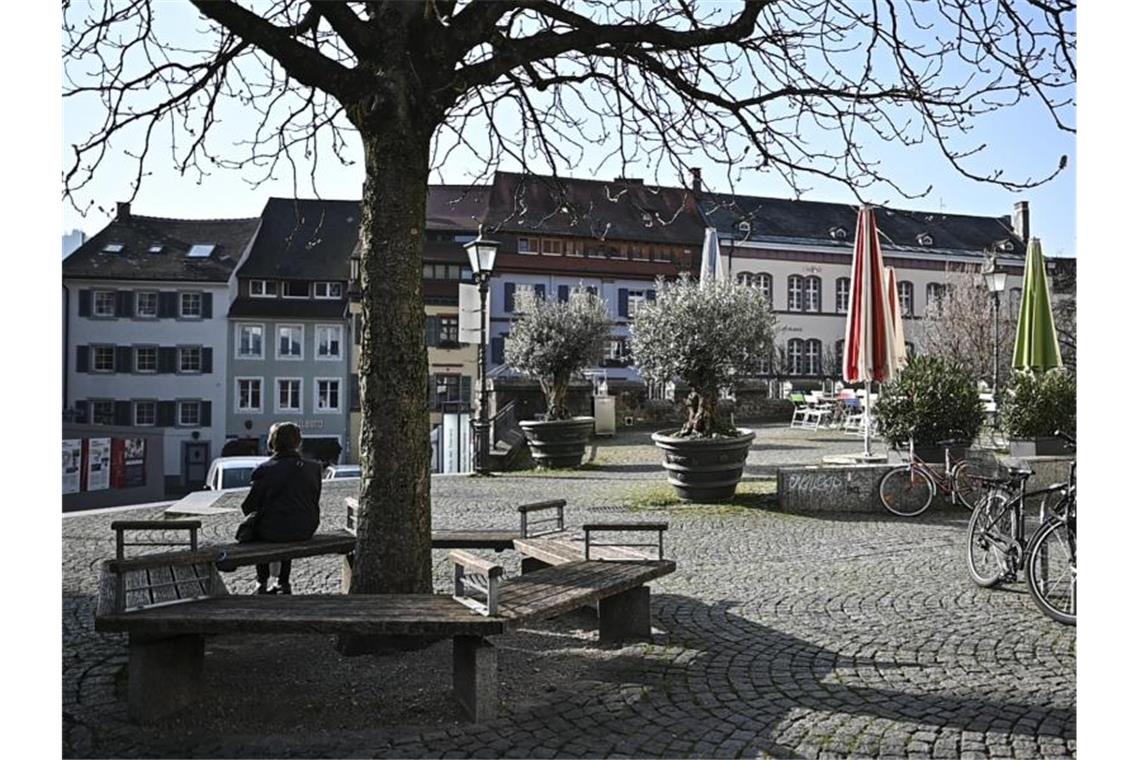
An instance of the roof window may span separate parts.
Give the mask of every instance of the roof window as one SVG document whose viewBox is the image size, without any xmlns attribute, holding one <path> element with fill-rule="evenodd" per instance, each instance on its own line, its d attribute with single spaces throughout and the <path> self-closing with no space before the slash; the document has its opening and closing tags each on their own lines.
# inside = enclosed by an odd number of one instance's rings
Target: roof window
<svg viewBox="0 0 1140 760">
<path fill-rule="evenodd" d="M 124 245 L 117 243 L 109 243 L 103 246 L 102 252 L 107 253 L 121 253 L 124 249 Z"/>
<path fill-rule="evenodd" d="M 917 242 L 922 246 L 928 247 L 933 245 L 933 240 L 932 236 L 928 233 L 921 233 L 916 237 Z"/>
<path fill-rule="evenodd" d="M 187 253 L 187 257 L 200 258 L 210 257 L 216 247 L 216 244 L 194 244 Z"/>
<path fill-rule="evenodd" d="M 845 228 L 837 226 L 830 228 L 829 235 L 832 239 L 839 240 L 845 240 L 847 237 L 847 232 Z"/>
<path fill-rule="evenodd" d="M 148 249 L 148 253 L 155 254 L 161 253 L 164 247 L 161 243 L 156 243 L 151 245 Z"/>
</svg>

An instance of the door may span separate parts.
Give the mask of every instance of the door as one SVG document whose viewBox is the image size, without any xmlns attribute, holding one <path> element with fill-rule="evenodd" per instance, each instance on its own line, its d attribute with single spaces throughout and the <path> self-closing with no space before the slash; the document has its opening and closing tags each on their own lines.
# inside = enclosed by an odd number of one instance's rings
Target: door
<svg viewBox="0 0 1140 760">
<path fill-rule="evenodd" d="M 203 487 L 210 459 L 209 454 L 210 443 L 206 442 L 186 442 L 183 446 L 183 467 L 184 483 L 187 488 L 194 489 L 199 489 Z"/>
</svg>

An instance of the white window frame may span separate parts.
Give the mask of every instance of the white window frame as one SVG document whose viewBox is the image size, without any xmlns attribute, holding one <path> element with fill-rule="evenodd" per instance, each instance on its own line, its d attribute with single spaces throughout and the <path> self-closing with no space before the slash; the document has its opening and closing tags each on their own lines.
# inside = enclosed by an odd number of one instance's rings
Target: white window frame
<svg viewBox="0 0 1140 760">
<path fill-rule="evenodd" d="M 89 399 L 90 419 L 90 424 L 105 425 L 114 425 L 114 400 L 110 399 Z M 109 422 L 100 422 L 96 421 L 96 406 L 99 404 L 106 404 L 110 406 Z"/>
<path fill-rule="evenodd" d="M 786 362 L 788 374 L 794 376 L 802 376 L 805 365 L 804 360 L 805 353 L 804 342 L 802 339 L 794 338 L 789 340 L 786 345 Z"/>
<path fill-rule="evenodd" d="M 145 427 L 149 427 L 157 425 L 157 401 L 149 399 L 141 399 L 132 402 L 132 418 L 134 426 Z M 149 404 L 152 409 L 152 422 L 141 422 L 139 419 L 139 407 L 143 404 Z"/>
<path fill-rule="evenodd" d="M 802 294 L 804 311 L 814 313 L 822 311 L 822 282 L 821 278 L 814 276 L 808 276 L 803 279 L 803 290 Z"/>
<path fill-rule="evenodd" d="M 96 344 L 90 346 L 90 369 L 91 373 L 108 374 L 116 373 L 116 347 L 111 344 Z M 106 349 L 111 351 L 111 365 L 110 369 L 98 369 L 97 352 L 101 349 Z"/>
<path fill-rule="evenodd" d="M 629 318 L 632 318 L 643 305 L 648 302 L 647 291 L 643 290 L 627 290 L 627 313 Z"/>
<path fill-rule="evenodd" d="M 804 277 L 800 275 L 794 274 L 788 276 L 787 283 L 787 311 L 803 311 L 805 302 L 804 295 Z"/>
<path fill-rule="evenodd" d="M 343 298 L 343 284 L 337 281 L 320 281 L 313 284 L 313 295 L 314 299 L 327 300 L 339 300 Z M 335 287 L 340 291 L 335 295 L 331 295 L 331 290 Z M 322 288 L 326 294 L 321 294 Z"/>
<path fill-rule="evenodd" d="M 541 247 L 540 238 L 529 236 L 518 236 L 516 239 L 516 253 L 524 255 L 539 255 Z M 526 247 L 522 246 L 524 241 L 526 241 Z"/>
<path fill-rule="evenodd" d="M 91 316 L 95 318 L 106 319 L 115 318 L 117 314 L 117 295 L 115 291 L 111 290 L 92 290 Z M 100 295 L 109 296 L 110 302 L 110 309 L 109 313 L 100 313 L 98 308 L 99 304 L 99 299 Z"/>
<path fill-rule="evenodd" d="M 563 239 L 559 238 L 554 238 L 546 237 L 540 239 L 540 250 L 542 255 L 549 256 L 564 256 L 565 246 Z M 547 246 L 548 242 L 554 248 L 559 249 L 556 251 L 548 251 Z"/>
<path fill-rule="evenodd" d="M 133 347 L 132 355 L 133 372 L 140 374 L 156 374 L 158 370 L 158 354 L 159 348 L 155 345 L 137 345 Z M 141 369 L 139 361 L 139 352 L 142 350 L 154 350 L 154 369 Z"/>
<path fill-rule="evenodd" d="M 332 324 L 319 324 L 315 326 L 314 358 L 319 361 L 341 361 L 344 357 L 344 331 L 342 325 Z M 321 345 L 322 331 L 335 330 L 338 349 L 338 353 L 334 355 L 322 355 L 320 351 Z"/>
<path fill-rule="evenodd" d="M 265 349 L 266 331 L 264 323 L 258 323 L 240 322 L 235 325 L 234 344 L 234 359 L 257 360 L 265 359 Z M 245 354 L 241 353 L 241 336 L 243 328 L 255 328 L 259 328 L 261 332 L 261 350 L 256 354 Z"/>
<path fill-rule="evenodd" d="M 818 339 L 806 339 L 803 344 L 803 362 L 804 374 L 808 376 L 815 376 L 822 375 L 823 359 L 823 353 L 822 342 Z M 814 349 L 814 366 L 813 364 L 812 349 Z"/>
<path fill-rule="evenodd" d="M 836 281 L 836 312 L 840 314 L 845 314 L 849 311 L 850 305 L 851 285 L 851 281 L 849 277 L 839 277 Z"/>
<path fill-rule="evenodd" d="M 201 346 L 178 346 L 176 349 L 176 373 L 194 375 L 203 373 L 203 350 Z M 197 350 L 198 354 L 198 370 L 184 370 L 182 366 L 183 351 Z"/>
<path fill-rule="evenodd" d="M 304 359 L 305 352 L 304 347 L 304 342 L 305 332 L 303 324 L 289 323 L 279 323 L 275 325 L 275 359 L 282 361 L 300 361 Z M 300 333 L 297 343 L 300 352 L 298 355 L 288 354 L 282 354 L 281 349 L 281 331 L 284 329 L 298 329 Z"/>
<path fill-rule="evenodd" d="M 134 316 L 140 319 L 158 319 L 158 311 L 159 293 L 156 291 L 139 291 L 135 293 L 135 303 Z M 147 314 L 142 313 L 140 307 L 141 301 L 144 296 L 153 296 L 154 302 L 154 309 L 153 313 Z"/>
<path fill-rule="evenodd" d="M 335 377 L 317 377 L 313 379 L 314 397 L 312 411 L 315 414 L 337 414 L 341 413 L 343 407 L 344 401 L 343 397 L 345 388 L 343 378 Z M 338 390 L 337 397 L 338 405 L 334 408 L 322 408 L 320 404 L 320 390 L 322 382 L 329 382 L 336 383 Z"/>
<path fill-rule="evenodd" d="M 184 399 L 176 401 L 176 408 L 175 423 L 177 427 L 201 427 L 201 400 L 190 400 Z M 190 405 L 193 405 L 197 411 L 195 423 L 183 422 L 183 410 Z"/>
<path fill-rule="evenodd" d="M 279 414 L 284 413 L 288 413 L 303 414 L 303 378 L 299 377 L 276 377 L 274 380 L 274 411 Z M 280 402 L 280 391 L 282 382 L 297 382 L 297 388 L 296 399 L 297 405 L 295 408 L 291 407 L 283 407 Z"/>
<path fill-rule="evenodd" d="M 250 297 L 259 298 L 277 298 L 277 281 L 273 280 L 259 279 L 251 279 L 249 287 Z M 266 286 L 272 283 L 274 287 L 274 293 L 269 293 Z M 260 285 L 259 292 L 255 292 L 255 285 Z"/>
<path fill-rule="evenodd" d="M 300 300 L 309 299 L 311 296 L 312 289 L 309 282 L 305 282 L 306 290 L 305 295 L 288 295 L 286 291 L 290 282 L 295 282 L 297 281 L 282 280 L 280 283 L 279 290 L 281 298 L 286 299 Z"/>
<path fill-rule="evenodd" d="M 204 304 L 204 294 L 199 291 L 191 291 L 187 292 L 179 292 L 178 297 L 178 313 L 180 319 L 191 320 L 199 320 L 204 319 L 202 312 Z M 189 296 L 195 296 L 198 300 L 198 313 L 187 315 L 185 309 L 185 299 Z"/>
<path fill-rule="evenodd" d="M 255 376 L 241 376 L 234 378 L 234 412 L 237 414 L 259 414 L 263 412 L 265 405 L 265 400 L 264 395 L 265 387 L 264 378 Z M 257 381 L 259 390 L 258 397 L 259 403 L 257 407 L 243 407 L 241 404 L 241 384 L 245 381 Z"/>
<path fill-rule="evenodd" d="M 913 283 L 909 281 L 903 280 L 898 282 L 898 292 L 899 308 L 901 316 L 906 317 L 910 317 L 914 316 L 914 292 Z"/>
<path fill-rule="evenodd" d="M 753 287 L 760 289 L 761 293 L 768 302 L 770 306 L 774 306 L 772 298 L 772 274 L 765 272 L 757 272 L 753 274 Z"/>
</svg>

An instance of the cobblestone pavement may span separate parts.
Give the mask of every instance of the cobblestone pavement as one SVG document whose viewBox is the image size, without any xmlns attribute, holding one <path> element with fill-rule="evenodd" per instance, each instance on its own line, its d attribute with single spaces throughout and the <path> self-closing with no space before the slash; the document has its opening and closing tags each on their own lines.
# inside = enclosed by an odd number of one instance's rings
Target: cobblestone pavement
<svg viewBox="0 0 1140 760">
<path fill-rule="evenodd" d="M 321 757 L 966 757 L 1069 757 L 1075 753 L 1075 632 L 1040 616 L 1021 584 L 994 591 L 975 588 L 963 568 L 965 514 L 936 512 L 915 521 L 875 515 L 846 518 L 781 513 L 764 500 L 726 506 L 645 506 L 664 480 L 646 434 L 624 434 L 598 448 L 593 465 L 573 473 L 508 475 L 488 480 L 446 475 L 433 479 L 434 523 L 450 527 L 514 527 L 516 503 L 561 496 L 569 500 L 568 523 L 623 515 L 670 521 L 667 551 L 677 558 L 678 571 L 653 583 L 654 642 L 615 649 L 598 648 L 588 618 L 577 614 L 498 638 L 503 717 L 482 726 L 462 721 L 450 699 L 450 645 L 445 641 L 413 654 L 341 659 L 327 636 L 213 637 L 208 642 L 206 697 L 191 713 L 145 729 L 126 723 L 122 689 L 125 637 L 95 634 L 92 621 L 97 563 L 114 552 L 109 513 L 63 519 L 64 756 Z M 821 455 L 854 451 L 862 444 L 855 438 L 763 428 L 749 460 L 749 475 L 764 474 L 774 463 L 813 462 Z M 336 590 L 340 568 L 332 558 L 296 562 L 294 586 L 298 593 Z M 338 528 L 343 519 L 344 484 L 326 490 L 324 529 Z M 238 518 L 228 515 L 206 520 L 207 540 L 229 540 Z M 446 553 L 435 552 L 437 591 L 447 589 Z M 247 591 L 251 573 L 226 576 L 235 591 Z M 513 574 L 518 564 L 507 551 L 499 557 Z"/>
</svg>

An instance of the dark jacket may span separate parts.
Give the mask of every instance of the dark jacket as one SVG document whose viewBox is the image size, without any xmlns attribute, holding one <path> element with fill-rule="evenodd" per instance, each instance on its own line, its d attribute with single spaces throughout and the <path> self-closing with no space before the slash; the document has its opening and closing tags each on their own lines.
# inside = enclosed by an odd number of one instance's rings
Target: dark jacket
<svg viewBox="0 0 1140 760">
<path fill-rule="evenodd" d="M 255 540 L 269 542 L 286 542 L 307 540 L 315 533 L 319 522 L 319 503 L 322 482 L 320 465 L 314 461 L 302 459 L 298 453 L 275 454 L 252 472 L 250 492 L 242 503 L 242 512 L 247 515 L 256 512 L 254 534 Z"/>
</svg>

